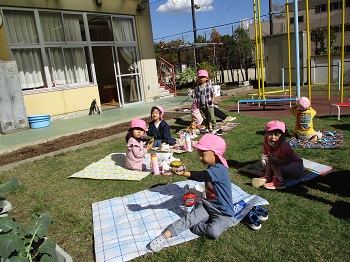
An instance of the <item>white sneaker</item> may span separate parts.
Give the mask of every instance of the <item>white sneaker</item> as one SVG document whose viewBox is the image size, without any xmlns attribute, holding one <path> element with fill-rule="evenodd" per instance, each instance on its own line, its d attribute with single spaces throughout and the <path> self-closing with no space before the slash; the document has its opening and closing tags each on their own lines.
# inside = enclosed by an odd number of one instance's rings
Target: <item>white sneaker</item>
<svg viewBox="0 0 350 262">
<path fill-rule="evenodd" d="M 164 244 L 167 240 L 167 238 L 162 234 L 161 234 L 158 236 L 153 240 L 149 243 L 149 249 L 153 251 L 154 252 L 158 252 L 162 249 Z"/>
<path fill-rule="evenodd" d="M 225 118 L 226 119 L 222 121 L 227 122 L 233 121 L 237 118 L 236 117 L 228 116 Z"/>
</svg>

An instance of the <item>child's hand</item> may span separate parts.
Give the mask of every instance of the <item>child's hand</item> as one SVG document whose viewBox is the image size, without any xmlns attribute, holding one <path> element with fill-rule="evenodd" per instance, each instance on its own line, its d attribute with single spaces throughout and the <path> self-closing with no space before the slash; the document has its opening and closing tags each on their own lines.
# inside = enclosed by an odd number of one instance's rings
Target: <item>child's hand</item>
<svg viewBox="0 0 350 262">
<path fill-rule="evenodd" d="M 172 173 L 173 173 L 179 176 L 185 176 L 186 169 L 185 169 L 181 171 L 177 171 L 173 169 L 172 168 Z"/>
<path fill-rule="evenodd" d="M 146 149 L 149 150 L 153 147 L 153 142 L 154 141 L 150 142 L 146 145 Z"/>
</svg>

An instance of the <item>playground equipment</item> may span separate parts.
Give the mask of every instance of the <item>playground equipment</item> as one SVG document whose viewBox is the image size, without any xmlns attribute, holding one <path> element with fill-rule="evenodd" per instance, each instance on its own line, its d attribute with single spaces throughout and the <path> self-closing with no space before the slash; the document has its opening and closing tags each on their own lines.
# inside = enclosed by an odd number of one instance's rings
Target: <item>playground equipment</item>
<svg viewBox="0 0 350 262">
<path fill-rule="evenodd" d="M 338 120 L 340 120 L 340 112 L 341 114 L 340 109 L 343 107 L 350 107 L 350 102 L 342 102 L 344 103 L 340 103 L 330 104 L 330 117 L 332 112 L 332 107 L 336 107 L 337 108 L 337 112 Z"/>
<path fill-rule="evenodd" d="M 240 108 L 240 104 L 247 103 L 263 103 L 263 107 L 265 108 L 266 103 L 275 103 L 286 102 L 290 102 L 290 107 L 292 101 L 296 101 L 296 97 L 290 97 L 288 98 L 275 98 L 265 99 L 255 99 L 239 100 L 237 104 L 238 108 L 237 113 L 239 113 Z"/>
<path fill-rule="evenodd" d="M 288 42 L 288 61 L 289 83 L 289 96 L 284 88 L 284 70 L 282 67 L 282 90 L 265 91 L 264 82 L 264 69 L 262 49 L 262 36 L 260 16 L 260 0 L 254 0 L 254 19 L 256 54 L 256 58 L 258 73 L 258 93 L 248 94 L 251 96 L 251 100 L 242 100 L 238 101 L 238 113 L 239 111 L 240 104 L 247 103 L 263 103 L 265 109 L 266 103 L 273 103 L 289 101 L 290 102 L 300 97 L 300 70 L 299 41 L 299 30 L 298 19 L 294 19 L 295 51 L 295 72 L 296 94 L 296 98 L 292 98 L 291 75 L 290 44 L 290 28 L 289 7 L 288 0 L 286 0 L 286 15 Z M 333 106 L 338 109 L 338 121 L 340 118 L 340 110 L 344 107 L 350 107 L 350 102 L 344 102 L 344 53 L 345 31 L 345 20 L 346 0 L 342 0 L 342 29 L 341 34 L 342 38 L 341 45 L 341 62 L 338 66 L 339 71 L 338 76 L 338 88 L 340 92 L 340 103 L 332 103 L 330 106 L 330 115 Z M 307 47 L 307 71 L 308 93 L 308 97 L 311 102 L 311 71 L 310 46 L 309 1 L 305 0 Z M 330 88 L 331 68 L 330 56 L 331 48 L 327 48 L 328 56 L 328 99 L 329 101 L 331 92 Z M 330 0 L 328 0 L 328 6 L 327 10 L 328 16 L 328 47 L 332 46 L 330 43 L 331 35 L 330 16 L 331 5 Z M 298 0 L 293 0 L 293 6 L 294 18 L 298 17 Z M 256 22 L 258 19 L 258 27 Z"/>
<path fill-rule="evenodd" d="M 337 103 L 330 104 L 330 116 L 331 114 L 332 107 L 336 107 L 337 109 L 338 120 L 340 120 L 340 115 L 342 106 L 343 107 L 350 107 L 350 102 L 344 102 L 344 56 L 345 34 L 345 10 L 346 4 L 345 6 L 346 1 L 342 0 L 342 24 L 341 55 L 340 77 L 338 77 L 338 83 L 340 94 L 340 101 L 341 102 Z M 330 101 L 330 48 L 328 48 L 328 98 Z M 330 46 L 330 8 L 328 8 L 328 46 Z M 328 0 L 328 6 L 330 6 L 330 0 Z"/>
<path fill-rule="evenodd" d="M 282 70 L 283 78 L 283 89 L 279 90 L 269 91 L 265 92 L 264 83 L 264 67 L 263 60 L 262 37 L 261 18 L 260 11 L 261 9 L 260 0 L 257 0 L 258 10 L 258 25 L 259 29 L 257 31 L 256 20 L 256 0 L 253 1 L 254 11 L 254 20 L 255 34 L 256 54 L 258 73 L 258 93 L 250 94 L 252 97 L 252 99 L 246 100 L 239 100 L 237 106 L 238 104 L 238 114 L 240 109 L 240 105 L 244 103 L 259 103 L 263 103 L 264 110 L 267 103 L 290 102 L 291 107 L 291 101 L 295 101 L 297 99 L 294 97 L 292 97 L 291 79 L 290 70 L 290 46 L 288 42 L 288 47 L 289 79 L 289 95 L 286 94 L 286 90 L 284 88 L 284 69 Z M 289 15 L 287 11 L 288 31 L 289 34 Z M 270 95 L 273 95 L 274 98 L 265 98 Z M 279 93 L 284 93 L 284 95 L 275 95 Z M 258 99 L 254 99 L 254 96 L 259 96 Z M 299 53 L 299 48 L 296 51 L 297 54 Z M 258 52 L 260 55 L 260 62 L 258 56 Z M 261 77 L 261 88 L 260 85 L 260 75 Z M 299 60 L 299 55 L 298 55 L 296 60 Z M 295 32 L 298 32 L 297 28 Z M 295 39 L 297 40 L 299 44 L 299 40 Z M 257 51 L 259 49 L 260 53 Z M 299 90 L 299 95 L 301 91 Z M 288 0 L 285 1 L 288 3 Z M 300 89 L 300 84 L 299 85 L 299 89 Z"/>
</svg>

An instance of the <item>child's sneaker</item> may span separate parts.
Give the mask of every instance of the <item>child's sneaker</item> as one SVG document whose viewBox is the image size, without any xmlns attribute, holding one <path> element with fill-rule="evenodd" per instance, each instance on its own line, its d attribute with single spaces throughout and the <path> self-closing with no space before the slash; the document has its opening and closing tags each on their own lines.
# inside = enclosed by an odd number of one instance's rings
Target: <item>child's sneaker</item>
<svg viewBox="0 0 350 262">
<path fill-rule="evenodd" d="M 167 238 L 165 237 L 163 233 L 162 233 L 149 243 L 149 249 L 153 251 L 154 252 L 158 252 L 162 249 L 164 244 L 167 240 Z"/>
<path fill-rule="evenodd" d="M 256 213 L 251 210 L 243 219 L 243 222 L 248 225 L 251 229 L 255 230 L 259 230 L 261 227 L 261 221 L 259 217 Z"/>
<path fill-rule="evenodd" d="M 237 117 L 227 116 L 223 121 L 223 122 L 227 122 L 234 121 L 236 118 Z"/>
<path fill-rule="evenodd" d="M 264 177 L 254 178 L 252 180 L 252 186 L 256 188 L 258 188 L 271 181 L 270 177 L 266 176 L 262 176 Z"/>
<path fill-rule="evenodd" d="M 259 206 L 254 206 L 252 209 L 253 212 L 257 214 L 261 221 L 265 221 L 268 220 L 268 213 L 267 209 L 263 208 L 262 206 L 258 205 Z"/>
<path fill-rule="evenodd" d="M 283 180 L 283 177 L 274 176 L 272 180 L 273 181 L 269 183 L 265 183 L 264 186 L 267 189 L 273 189 L 271 190 L 278 189 L 285 189 L 286 187 Z"/>
</svg>

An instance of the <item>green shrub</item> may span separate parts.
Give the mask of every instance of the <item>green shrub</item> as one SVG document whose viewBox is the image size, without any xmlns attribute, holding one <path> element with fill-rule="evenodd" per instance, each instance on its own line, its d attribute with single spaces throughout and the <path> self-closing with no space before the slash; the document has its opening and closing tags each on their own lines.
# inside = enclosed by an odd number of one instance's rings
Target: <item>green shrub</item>
<svg viewBox="0 0 350 262">
<path fill-rule="evenodd" d="M 197 76 L 196 72 L 191 68 L 187 68 L 180 73 L 176 75 L 176 79 L 177 83 L 178 86 L 182 86 L 190 84 L 194 84 L 196 82 Z"/>
</svg>

